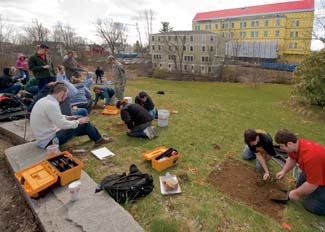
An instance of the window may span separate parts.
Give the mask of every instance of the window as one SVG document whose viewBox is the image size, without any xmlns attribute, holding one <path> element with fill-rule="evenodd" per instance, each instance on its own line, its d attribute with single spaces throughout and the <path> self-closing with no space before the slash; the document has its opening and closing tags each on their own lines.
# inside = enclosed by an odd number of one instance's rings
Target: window
<svg viewBox="0 0 325 232">
<path fill-rule="evenodd" d="M 186 36 L 184 34 L 183 39 L 184 44 L 186 41 Z"/>
<path fill-rule="evenodd" d="M 212 35 L 210 38 L 211 43 L 212 42 L 214 41 L 214 37 Z"/>
<path fill-rule="evenodd" d="M 210 24 L 206 24 L 205 27 L 206 30 L 210 30 L 211 29 L 211 25 Z"/>
<path fill-rule="evenodd" d="M 299 20 L 291 20 L 290 23 L 291 27 L 299 27 Z"/>
<path fill-rule="evenodd" d="M 298 31 L 296 31 L 295 34 L 295 38 L 298 38 Z"/>
<path fill-rule="evenodd" d="M 278 37 L 280 36 L 280 31 L 278 30 L 275 31 L 275 36 Z"/>
<path fill-rule="evenodd" d="M 299 27 L 299 20 L 296 20 L 296 27 Z"/>
<path fill-rule="evenodd" d="M 276 26 L 280 26 L 280 19 L 276 19 Z"/>
<path fill-rule="evenodd" d="M 266 19 L 265 21 L 264 19 L 264 26 L 267 27 L 269 23 L 270 22 Z"/>
<path fill-rule="evenodd" d="M 204 63 L 205 58 L 203 55 L 201 58 L 202 63 L 203 61 Z"/>
<path fill-rule="evenodd" d="M 246 36 L 246 32 L 240 32 L 240 36 L 241 38 L 245 38 Z"/>
<path fill-rule="evenodd" d="M 202 50 L 204 53 L 205 49 L 205 46 L 202 46 Z"/>
<path fill-rule="evenodd" d="M 258 19 L 255 23 L 257 28 L 258 26 L 259 28 L 259 23 Z"/>
<path fill-rule="evenodd" d="M 187 65 L 184 65 L 184 70 L 187 71 Z"/>
<path fill-rule="evenodd" d="M 186 46 L 183 46 L 183 51 L 186 51 Z"/>
<path fill-rule="evenodd" d="M 210 48 L 210 51 L 213 51 L 214 49 L 214 47 L 212 45 Z"/>
<path fill-rule="evenodd" d="M 172 47 L 170 45 L 169 47 L 169 51 L 172 51 Z"/>
<path fill-rule="evenodd" d="M 297 48 L 297 43 L 295 41 L 294 46 L 294 48 Z"/>
<path fill-rule="evenodd" d="M 154 36 L 152 36 L 152 41 L 154 41 Z"/>
<path fill-rule="evenodd" d="M 255 37 L 259 37 L 259 31 L 255 31 Z"/>
<path fill-rule="evenodd" d="M 196 31 L 199 31 L 200 29 L 200 25 L 196 25 L 195 28 Z"/>
<path fill-rule="evenodd" d="M 155 62 L 154 65 L 155 69 L 157 66 L 157 64 Z"/>
<path fill-rule="evenodd" d="M 215 26 L 215 29 L 218 29 L 218 24 L 216 22 L 214 26 Z"/>
<path fill-rule="evenodd" d="M 190 36 L 190 41 L 193 42 L 193 36 Z"/>
<path fill-rule="evenodd" d="M 158 38 L 158 41 L 160 41 L 160 35 Z"/>
<path fill-rule="evenodd" d="M 290 42 L 288 47 L 290 48 L 293 48 L 293 44 L 291 43 Z"/>
<path fill-rule="evenodd" d="M 294 36 L 294 32 L 290 32 L 290 38 L 293 38 Z"/>
<path fill-rule="evenodd" d="M 168 36 L 168 41 L 171 41 L 171 36 Z"/>
<path fill-rule="evenodd" d="M 211 66 L 208 67 L 208 71 L 210 74 L 211 70 Z"/>
<path fill-rule="evenodd" d="M 254 37 L 254 31 L 251 31 L 250 36 L 253 37 Z"/>
<path fill-rule="evenodd" d="M 193 46 L 190 46 L 190 51 L 193 51 Z"/>
<path fill-rule="evenodd" d="M 158 49 L 159 50 L 161 50 L 161 46 L 159 44 Z"/>
<path fill-rule="evenodd" d="M 231 24 L 231 28 L 234 28 L 235 27 L 235 23 L 233 21 Z"/>
<path fill-rule="evenodd" d="M 155 46 L 153 44 L 152 49 L 153 50 L 155 50 Z"/>
<path fill-rule="evenodd" d="M 251 27 L 255 27 L 255 21 L 251 21 Z"/>
<path fill-rule="evenodd" d="M 268 37 L 268 31 L 266 29 L 264 32 L 264 37 Z"/>
<path fill-rule="evenodd" d="M 222 23 L 222 28 L 224 29 L 228 28 L 228 23 L 226 22 L 227 23 Z"/>
<path fill-rule="evenodd" d="M 159 64 L 160 67 L 162 67 L 162 64 Z"/>
</svg>

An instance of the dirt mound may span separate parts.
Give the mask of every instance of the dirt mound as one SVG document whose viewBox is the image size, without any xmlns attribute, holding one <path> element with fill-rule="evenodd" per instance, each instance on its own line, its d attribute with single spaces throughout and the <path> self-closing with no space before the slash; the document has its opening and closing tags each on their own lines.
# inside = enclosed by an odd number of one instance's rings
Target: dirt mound
<svg viewBox="0 0 325 232">
<path fill-rule="evenodd" d="M 283 215 L 284 205 L 276 203 L 270 200 L 271 195 L 273 198 L 275 193 L 277 196 L 281 194 L 281 189 L 286 189 L 285 185 L 279 181 L 275 182 L 274 181 L 266 182 L 262 180 L 261 173 L 258 173 L 254 168 L 247 165 L 243 162 L 236 160 L 232 158 L 228 158 L 223 164 L 217 165 L 213 171 L 208 175 L 208 181 L 224 194 L 242 201 L 255 210 L 263 214 L 270 216 L 276 220 L 281 221 Z"/>
</svg>

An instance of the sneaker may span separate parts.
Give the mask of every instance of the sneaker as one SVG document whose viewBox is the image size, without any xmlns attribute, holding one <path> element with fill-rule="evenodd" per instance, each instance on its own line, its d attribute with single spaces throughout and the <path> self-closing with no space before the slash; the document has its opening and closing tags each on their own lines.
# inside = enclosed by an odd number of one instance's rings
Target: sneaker
<svg viewBox="0 0 325 232">
<path fill-rule="evenodd" d="M 101 139 L 95 142 L 95 145 L 99 145 L 108 143 L 113 141 L 113 139 L 109 137 L 104 137 L 104 135 Z"/>
<path fill-rule="evenodd" d="M 144 132 L 149 139 L 152 139 L 158 137 L 159 132 L 158 129 L 152 126 L 148 127 L 144 130 Z"/>
</svg>

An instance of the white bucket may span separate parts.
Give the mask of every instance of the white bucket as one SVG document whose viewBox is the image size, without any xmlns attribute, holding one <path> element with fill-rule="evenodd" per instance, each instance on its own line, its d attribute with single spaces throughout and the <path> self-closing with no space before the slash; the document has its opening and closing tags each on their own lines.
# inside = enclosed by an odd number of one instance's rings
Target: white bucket
<svg viewBox="0 0 325 232">
<path fill-rule="evenodd" d="M 168 121 L 170 113 L 168 110 L 162 109 L 158 109 L 158 126 L 161 127 L 167 127 L 168 125 Z"/>
<path fill-rule="evenodd" d="M 79 181 L 75 181 L 71 183 L 70 183 L 68 187 L 69 189 L 71 200 L 71 201 L 75 201 L 79 199 L 80 193 L 80 188 L 81 182 Z"/>
<path fill-rule="evenodd" d="M 124 97 L 124 100 L 128 101 L 126 102 L 128 103 L 132 103 L 132 97 Z"/>
</svg>

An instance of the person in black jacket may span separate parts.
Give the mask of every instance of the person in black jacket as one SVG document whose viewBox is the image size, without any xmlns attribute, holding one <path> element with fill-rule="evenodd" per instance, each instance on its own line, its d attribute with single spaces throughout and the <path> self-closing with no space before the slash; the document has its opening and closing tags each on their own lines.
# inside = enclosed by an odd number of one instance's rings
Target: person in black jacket
<svg viewBox="0 0 325 232">
<path fill-rule="evenodd" d="M 98 66 L 95 71 L 96 77 L 96 84 L 97 84 L 99 79 L 100 82 L 98 83 L 100 83 L 104 82 L 102 80 L 102 78 L 104 74 L 104 72 L 102 68 Z"/>
<path fill-rule="evenodd" d="M 270 176 L 269 171 L 267 166 L 267 162 L 271 157 L 276 155 L 273 144 L 272 139 L 272 138 L 269 134 L 262 130 L 257 129 L 257 130 L 250 129 L 246 129 L 244 133 L 245 142 L 247 145 L 244 150 L 242 156 L 243 159 L 246 160 L 256 159 L 256 168 L 260 170 L 264 169 L 264 172 L 263 179 L 266 180 L 270 178 Z"/>
<path fill-rule="evenodd" d="M 140 105 L 144 107 L 149 113 L 154 119 L 156 117 L 157 111 L 154 107 L 154 104 L 151 98 L 146 92 L 142 91 L 135 97 L 135 103 Z"/>
<path fill-rule="evenodd" d="M 151 115 L 141 106 L 137 104 L 128 104 L 126 101 L 122 100 L 124 101 L 119 101 L 116 103 L 116 107 L 120 109 L 121 113 L 121 119 L 124 121 L 128 128 L 127 135 L 131 137 L 137 137 L 153 139 L 153 138 L 158 137 L 158 129 L 152 126 L 152 121 L 153 119 Z"/>
<path fill-rule="evenodd" d="M 12 76 L 13 76 L 10 68 L 7 67 L 3 69 L 3 76 L 0 77 L 0 93 L 9 93 L 16 94 L 21 90 L 22 86 L 22 84 L 21 83 L 17 83 L 16 84 L 17 80 L 14 80 Z"/>
</svg>

